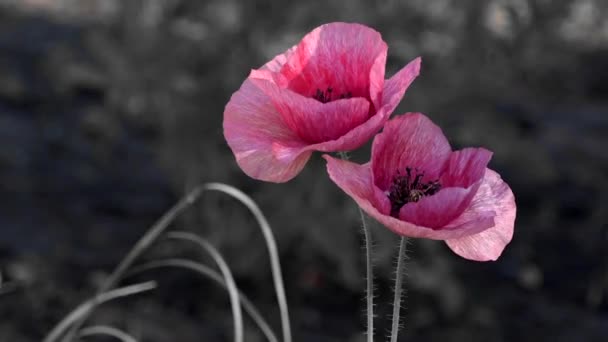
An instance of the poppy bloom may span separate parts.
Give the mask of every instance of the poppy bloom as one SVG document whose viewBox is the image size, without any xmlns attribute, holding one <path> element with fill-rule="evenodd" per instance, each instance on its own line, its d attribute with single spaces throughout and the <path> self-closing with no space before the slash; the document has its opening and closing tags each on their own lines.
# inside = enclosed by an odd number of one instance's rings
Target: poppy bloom
<svg viewBox="0 0 608 342">
<path fill-rule="evenodd" d="M 453 251 L 464 258 L 480 261 L 496 260 L 512 238 L 516 209 L 513 192 L 497 173 L 487 168 L 492 152 L 482 148 L 467 148 L 457 151 L 452 150 L 441 129 L 421 113 L 410 113 L 388 121 L 382 132 L 373 139 L 371 162 L 361 165 L 325 155 L 329 176 L 339 187 L 354 199 L 363 210 L 397 234 L 410 237 L 444 240 Z"/>
<path fill-rule="evenodd" d="M 238 164 L 245 173 L 256 179 L 273 182 L 286 182 L 298 174 L 314 151 L 332 152 L 353 150 L 365 143 L 380 130 L 402 98 L 406 90 L 419 72 L 420 58 L 415 59 L 388 80 L 384 80 L 387 46 L 377 31 L 359 24 L 333 23 L 318 27 L 304 37 L 300 43 L 279 55 L 259 69 L 253 70 L 237 92 L 233 94 L 224 111 L 224 135 L 236 158 Z"/>
</svg>

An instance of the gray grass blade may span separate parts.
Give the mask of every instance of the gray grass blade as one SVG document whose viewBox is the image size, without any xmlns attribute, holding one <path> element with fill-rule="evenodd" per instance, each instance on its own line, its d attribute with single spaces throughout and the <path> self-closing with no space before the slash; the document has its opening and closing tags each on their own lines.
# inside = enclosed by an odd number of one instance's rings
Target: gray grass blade
<svg viewBox="0 0 608 342">
<path fill-rule="evenodd" d="M 195 272 L 205 277 L 212 279 L 220 285 L 226 288 L 226 283 L 220 273 L 201 263 L 186 259 L 173 258 L 171 259 L 157 260 L 148 262 L 134 267 L 131 270 L 128 275 L 135 275 L 150 270 L 167 267 L 184 268 Z M 240 302 L 243 308 L 258 326 L 269 342 L 278 342 L 277 338 L 270 326 L 248 297 L 243 293 L 239 291 L 239 296 Z"/>
</svg>

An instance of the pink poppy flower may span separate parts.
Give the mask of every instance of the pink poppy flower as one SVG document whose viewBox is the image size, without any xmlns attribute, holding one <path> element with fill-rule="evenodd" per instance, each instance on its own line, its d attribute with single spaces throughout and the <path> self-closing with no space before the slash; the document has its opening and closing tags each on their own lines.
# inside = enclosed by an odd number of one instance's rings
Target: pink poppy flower
<svg viewBox="0 0 608 342">
<path fill-rule="evenodd" d="M 516 209 L 513 192 L 497 173 L 486 167 L 493 153 L 483 148 L 467 148 L 457 151 L 452 150 L 441 129 L 421 113 L 409 113 L 386 122 L 383 132 L 374 137 L 371 162 L 361 165 L 324 155 L 330 178 L 344 191 L 355 200 L 362 209 L 397 234 L 410 237 L 444 240 L 453 251 L 464 258 L 480 261 L 496 260 L 512 238 Z"/>
<path fill-rule="evenodd" d="M 420 58 L 415 59 L 388 80 L 384 80 L 387 46 L 377 31 L 359 24 L 333 23 L 318 27 L 304 37 L 299 44 L 279 55 L 259 69 L 253 70 L 237 92 L 233 94 L 224 111 L 224 135 L 236 158 L 238 164 L 245 173 L 256 179 L 273 182 L 286 182 L 298 174 L 314 151 L 332 152 L 353 150 L 365 143 L 379 131 L 401 100 L 405 91 L 419 73 Z"/>
</svg>

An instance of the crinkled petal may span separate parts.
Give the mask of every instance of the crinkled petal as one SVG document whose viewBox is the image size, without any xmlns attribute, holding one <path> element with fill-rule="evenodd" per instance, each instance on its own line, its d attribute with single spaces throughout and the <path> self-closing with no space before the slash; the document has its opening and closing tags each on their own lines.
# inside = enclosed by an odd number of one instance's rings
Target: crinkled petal
<svg viewBox="0 0 608 342">
<path fill-rule="evenodd" d="M 285 124 L 303 140 L 311 144 L 337 139 L 356 127 L 367 121 L 369 114 L 369 102 L 363 98 L 357 98 L 343 99 L 325 103 L 297 94 L 288 89 L 281 88 L 274 83 L 266 79 L 251 78 L 252 82 L 256 84 L 264 93 L 270 97 L 276 109 L 281 115 Z"/>
<path fill-rule="evenodd" d="M 377 112 L 381 108 L 382 104 L 382 96 L 384 87 L 385 79 L 384 80 L 386 62 L 387 56 L 387 50 L 384 50 L 381 54 L 377 56 L 371 68 L 369 76 L 369 97 L 372 103 L 373 107 L 373 112 Z"/>
<path fill-rule="evenodd" d="M 297 47 L 298 46 L 292 46 L 292 47 L 283 53 L 276 56 L 270 61 L 263 65 L 260 69 L 278 73 L 286 62 L 290 57 L 290 56 L 294 54 Z"/>
<path fill-rule="evenodd" d="M 389 117 L 401 101 L 405 93 L 415 78 L 419 75 L 421 64 L 421 58 L 417 57 L 409 63 L 392 77 L 384 82 L 384 87 L 382 91 L 381 102 L 381 107 L 376 106 L 377 112 L 385 112 Z M 375 99 L 371 97 L 372 101 Z"/>
<path fill-rule="evenodd" d="M 365 144 L 380 130 L 388 119 L 388 115 L 375 115 L 362 124 L 349 131 L 349 132 L 337 139 L 315 144 L 308 147 L 311 149 L 324 152 L 351 151 Z"/>
<path fill-rule="evenodd" d="M 354 150 L 367 142 L 382 128 L 403 96 L 404 93 L 411 83 L 419 73 L 420 65 L 420 58 L 417 58 L 405 67 L 397 74 L 387 81 L 388 85 L 385 82 L 382 99 L 388 103 L 384 107 L 363 124 L 356 127 L 345 135 L 335 140 L 324 142 L 310 147 L 316 150 L 326 152 Z"/>
<path fill-rule="evenodd" d="M 423 181 L 433 180 L 437 178 L 451 152 L 451 148 L 441 129 L 421 113 L 408 113 L 388 121 L 385 125 L 383 132 L 375 137 L 372 146 L 372 169 L 375 185 L 384 190 L 388 189 L 397 171 L 403 172 L 406 167 L 416 168 L 425 173 Z"/>
<path fill-rule="evenodd" d="M 479 224 L 491 211 L 496 215 L 493 217 L 494 225 L 475 234 L 446 240 L 449 247 L 457 254 L 467 259 L 479 261 L 497 260 L 506 246 L 512 238 L 516 213 L 516 206 L 514 196 L 510 188 L 501 178 L 499 174 L 487 168 L 482 183 L 470 206 L 457 221 L 468 222 Z"/>
<path fill-rule="evenodd" d="M 468 188 L 460 188 L 454 187 L 441 189 L 439 192 L 431 196 L 426 196 L 422 198 L 417 202 L 407 203 L 399 210 L 399 218 L 417 225 L 435 229 L 440 229 L 462 214 L 469 204 L 479 187 L 479 182 Z"/>
<path fill-rule="evenodd" d="M 461 150 L 452 152 L 440 177 L 440 182 L 443 187 L 459 187 L 466 188 L 477 182 L 483 178 L 487 166 L 492 156 L 492 152 L 483 148 L 466 148 Z"/>
<path fill-rule="evenodd" d="M 378 32 L 364 25 L 345 23 L 331 23 L 318 27 L 305 36 L 283 66 L 281 72 L 289 81 L 289 88 L 297 93 L 312 97 L 317 89 L 324 90 L 331 86 L 337 96 L 349 93 L 354 97 L 370 98 L 370 77 L 373 68 L 374 77 L 384 79 L 384 63 L 379 63 L 378 56 L 386 56 L 387 46 Z"/>
<path fill-rule="evenodd" d="M 357 202 L 361 201 L 371 205 L 373 189 L 369 169 L 369 163 L 361 165 L 346 160 L 336 159 L 326 154 L 322 156 L 327 162 L 327 168 L 330 178 L 349 195 L 353 197 Z"/>
<path fill-rule="evenodd" d="M 382 199 L 382 191 L 373 185 L 370 165 L 369 163 L 362 165 L 334 158 L 328 155 L 323 155 L 327 162 L 327 170 L 331 180 L 347 194 L 354 199 L 359 206 L 368 214 L 397 234 L 410 237 L 443 240 L 459 237 L 467 233 L 466 231 L 452 230 L 435 230 L 430 228 L 418 226 L 412 223 L 397 219 L 385 213 L 390 213 L 390 204 L 387 199 Z"/>
<path fill-rule="evenodd" d="M 238 91 L 233 94 L 225 109 L 223 126 L 225 137 L 236 158 L 237 162 L 246 174 L 253 178 L 273 182 L 284 182 L 294 177 L 303 168 L 311 153 L 303 148 L 307 144 L 285 124 L 280 114 L 275 108 L 270 98 L 249 80 L 246 80 Z"/>
<path fill-rule="evenodd" d="M 439 180 L 442 188 L 437 194 L 425 197 L 414 203 L 408 203 L 401 208 L 399 215 L 400 219 L 434 229 L 440 229 L 448 224 L 461 215 L 470 204 L 479 187 L 492 153 L 484 148 L 466 148 L 451 153 L 445 165 Z"/>
</svg>

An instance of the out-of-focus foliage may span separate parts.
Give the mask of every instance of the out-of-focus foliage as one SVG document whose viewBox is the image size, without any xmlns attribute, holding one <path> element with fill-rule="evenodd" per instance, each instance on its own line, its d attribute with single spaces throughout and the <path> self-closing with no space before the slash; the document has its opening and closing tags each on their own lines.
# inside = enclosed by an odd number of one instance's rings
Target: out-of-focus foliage
<svg viewBox="0 0 608 342">
<path fill-rule="evenodd" d="M 602 0 L 549 1 L 545 0 L 276 1 L 90 0 L 0 0 L 0 266 L 4 280 L 19 287 L 0 297 L 0 341 L 36 341 L 75 304 L 86 297 L 143 231 L 187 189 L 203 181 L 222 181 L 238 187 L 256 199 L 274 227 L 281 252 L 296 341 L 362 341 L 363 275 L 357 207 L 326 178 L 324 162 L 317 156 L 296 179 L 280 186 L 251 180 L 239 170 L 223 139 L 221 126 L 223 106 L 251 70 L 297 42 L 308 30 L 329 21 L 361 22 L 379 30 L 389 45 L 388 75 L 414 57 L 423 56 L 422 71 L 396 112 L 423 111 L 443 128 L 454 146 L 485 146 L 495 152 L 491 167 L 499 171 L 512 187 L 519 207 L 515 236 L 498 263 L 476 264 L 455 258 L 441 242 L 415 241 L 408 271 L 404 340 L 441 341 L 604 341 L 608 335 L 608 176 L 608 3 Z M 100 323 L 115 323 L 147 341 L 189 341 L 230 339 L 230 312 L 226 295 L 212 285 L 177 272 L 157 273 L 161 286 L 156 295 L 101 310 L 94 320 Z M 233 202 L 211 194 L 179 224 L 206 235 L 225 254 L 240 284 L 278 327 L 265 248 L 250 216 Z M 377 225 L 375 231 L 379 292 L 379 333 L 386 328 L 396 238 Z M 188 254 L 167 243 L 154 250 L 157 255 Z M 357 161 L 368 159 L 368 148 L 353 154 Z M 261 336 L 253 329 L 247 333 L 253 342 Z"/>
</svg>

